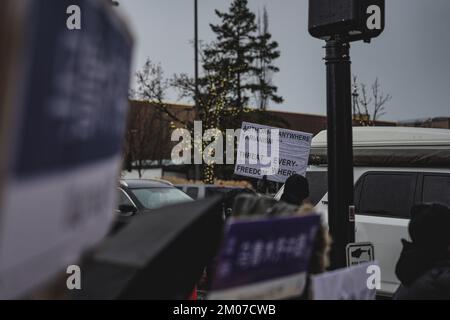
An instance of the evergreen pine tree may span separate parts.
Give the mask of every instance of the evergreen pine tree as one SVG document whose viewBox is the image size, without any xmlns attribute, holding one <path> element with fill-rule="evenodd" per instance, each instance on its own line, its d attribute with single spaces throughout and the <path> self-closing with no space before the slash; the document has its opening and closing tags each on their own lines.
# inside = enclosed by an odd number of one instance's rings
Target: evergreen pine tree
<svg viewBox="0 0 450 320">
<path fill-rule="evenodd" d="M 228 106 L 237 109 L 239 116 L 249 103 L 250 96 L 254 94 L 259 108 L 266 109 L 269 100 L 279 103 L 283 101 L 281 97 L 276 95 L 277 89 L 272 83 L 272 74 L 280 70 L 272 62 L 280 56 L 277 42 L 273 41 L 268 30 L 268 17 L 266 9 L 263 23 L 257 24 L 255 14 L 248 9 L 248 0 L 233 0 L 228 12 L 215 11 L 217 16 L 222 20 L 216 25 L 210 24 L 211 29 L 216 35 L 216 41 L 204 50 L 205 60 L 203 67 L 207 72 L 220 74 L 224 73 L 233 75 L 233 85 L 228 96 Z"/>
<path fill-rule="evenodd" d="M 269 32 L 269 21 L 266 7 L 264 7 L 263 12 L 262 21 L 260 14 L 258 17 L 258 22 L 257 24 L 258 28 L 256 42 L 256 57 L 255 61 L 256 65 L 255 72 L 256 83 L 251 88 L 255 95 L 256 103 L 260 110 L 266 110 L 270 100 L 276 103 L 283 103 L 283 97 L 276 95 L 277 91 L 277 87 L 272 84 L 273 74 L 279 71 L 279 68 L 274 65 L 273 61 L 280 57 L 280 52 L 278 49 L 278 42 L 271 40 L 272 36 Z"/>
</svg>

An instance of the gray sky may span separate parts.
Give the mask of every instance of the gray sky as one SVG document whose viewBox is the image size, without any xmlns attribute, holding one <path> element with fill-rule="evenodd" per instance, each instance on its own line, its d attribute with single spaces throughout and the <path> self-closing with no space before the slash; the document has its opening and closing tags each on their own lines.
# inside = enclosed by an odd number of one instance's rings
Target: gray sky
<svg viewBox="0 0 450 320">
<path fill-rule="evenodd" d="M 353 43 L 351 51 L 352 65 L 352 73 L 358 75 L 359 79 L 369 85 L 378 77 L 381 83 L 383 91 L 394 96 L 387 106 L 388 112 L 383 118 L 387 120 L 401 120 L 437 116 L 450 116 L 450 0 L 387 0 L 386 17 L 386 29 L 380 37 L 367 44 L 361 42 Z M 270 28 L 273 38 L 280 43 L 281 56 L 276 63 L 282 69 L 273 79 L 285 101 L 280 105 L 271 105 L 271 109 L 320 114 L 326 114 L 325 79 L 325 67 L 323 61 L 323 41 L 312 38 L 307 32 L 308 14 L 308 0 L 249 0 L 250 8 L 255 12 L 266 6 L 269 14 Z M 134 70 L 139 69 L 148 57 L 155 62 L 160 62 L 167 76 L 183 72 L 193 74 L 193 49 L 190 43 L 193 38 L 193 0 L 120 0 L 122 10 L 126 13 L 136 38 Z M 209 22 L 218 22 L 213 9 L 227 10 L 232 0 L 199 0 L 199 39 L 209 41 L 215 38 L 209 27 Z M 168 100 L 176 101 L 177 97 L 175 93 L 169 93 Z"/>
</svg>

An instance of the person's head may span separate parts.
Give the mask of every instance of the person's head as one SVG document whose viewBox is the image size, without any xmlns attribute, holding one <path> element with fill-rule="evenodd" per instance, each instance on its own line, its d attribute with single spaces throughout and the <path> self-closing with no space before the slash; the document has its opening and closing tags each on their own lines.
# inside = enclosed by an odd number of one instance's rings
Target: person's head
<svg viewBox="0 0 450 320">
<path fill-rule="evenodd" d="M 294 174 L 287 179 L 284 186 L 284 191 L 281 200 L 290 204 L 297 205 L 301 205 L 305 199 L 309 197 L 309 187 L 308 180 L 304 177 L 298 174 Z"/>
<path fill-rule="evenodd" d="M 412 242 L 416 245 L 425 248 L 435 249 L 440 251 L 449 250 L 450 248 L 450 209 L 444 205 L 438 204 L 421 204 L 413 207 L 411 211 L 411 218 L 408 229 Z"/>
</svg>

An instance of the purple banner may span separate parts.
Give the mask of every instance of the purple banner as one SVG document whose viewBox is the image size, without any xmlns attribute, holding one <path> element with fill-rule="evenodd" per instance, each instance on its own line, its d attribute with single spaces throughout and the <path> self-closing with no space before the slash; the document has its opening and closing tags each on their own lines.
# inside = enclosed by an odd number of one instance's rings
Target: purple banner
<svg viewBox="0 0 450 320">
<path fill-rule="evenodd" d="M 213 281 L 212 290 L 221 290 L 260 282 L 296 274 L 307 270 L 314 240 L 320 221 L 320 216 L 316 215 L 298 217 L 269 218 L 261 220 L 232 221 L 228 224 L 223 244 L 219 253 L 216 271 Z"/>
</svg>

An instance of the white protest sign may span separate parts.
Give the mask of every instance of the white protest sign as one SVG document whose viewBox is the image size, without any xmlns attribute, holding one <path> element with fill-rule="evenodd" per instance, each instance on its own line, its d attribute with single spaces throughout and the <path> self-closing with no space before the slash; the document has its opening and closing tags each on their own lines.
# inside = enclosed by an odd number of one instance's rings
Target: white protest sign
<svg viewBox="0 0 450 320">
<path fill-rule="evenodd" d="M 318 275 L 311 276 L 311 287 L 314 300 L 371 300 L 375 299 L 376 293 L 376 289 L 372 282 L 375 280 L 380 281 L 380 279 L 371 279 L 374 277 L 373 270 L 378 267 L 377 262 L 370 262 L 347 268 L 337 270 Z"/>
<path fill-rule="evenodd" d="M 238 175 L 261 179 L 267 175 L 267 180 L 283 183 L 288 177 L 294 174 L 305 175 L 311 146 L 312 134 L 308 133 L 256 124 L 247 122 L 243 122 L 239 139 L 237 154 L 237 160 L 234 173 Z"/>
<path fill-rule="evenodd" d="M 81 30 L 69 30 L 66 26 L 66 9 L 72 4 L 71 0 L 53 1 L 29 1 L 24 13 L 27 17 L 21 29 L 27 33 L 20 36 L 25 40 L 21 64 L 27 68 L 18 68 L 16 86 L 18 90 L 9 121 L 13 124 L 8 132 L 7 167 L 0 211 L 0 299 L 21 297 L 47 281 L 76 261 L 81 253 L 104 237 L 110 228 L 115 204 L 117 180 L 121 165 L 122 144 L 126 123 L 132 42 L 128 29 L 107 1 L 93 0 L 78 0 L 77 4 L 82 12 Z"/>
</svg>

